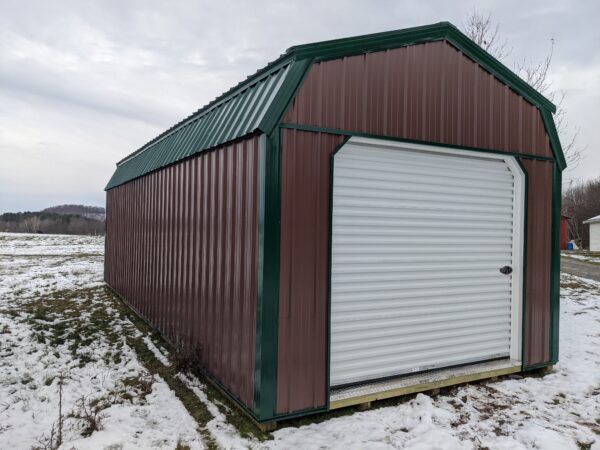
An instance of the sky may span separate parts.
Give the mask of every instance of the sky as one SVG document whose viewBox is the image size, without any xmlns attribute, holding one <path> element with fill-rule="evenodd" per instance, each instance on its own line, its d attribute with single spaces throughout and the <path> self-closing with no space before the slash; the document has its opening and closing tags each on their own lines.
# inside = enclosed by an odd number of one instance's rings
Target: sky
<svg viewBox="0 0 600 450">
<path fill-rule="evenodd" d="M 581 162 L 564 173 L 565 183 L 600 177 L 600 4 L 597 0 L 567 1 L 401 1 L 355 0 L 262 2 L 117 0 L 89 1 L 20 1 L 0 0 L 0 212 L 34 210 L 65 203 L 105 205 L 104 188 L 115 168 L 116 162 L 281 54 L 292 45 L 447 21 L 462 28 L 473 8 L 492 15 L 512 52 L 504 62 L 511 68 L 518 61 L 541 61 L 554 43 L 554 55 L 549 75 L 553 89 L 565 93 L 564 105 L 568 124 L 565 137 L 578 131 L 577 143 L 584 153 Z"/>
</svg>

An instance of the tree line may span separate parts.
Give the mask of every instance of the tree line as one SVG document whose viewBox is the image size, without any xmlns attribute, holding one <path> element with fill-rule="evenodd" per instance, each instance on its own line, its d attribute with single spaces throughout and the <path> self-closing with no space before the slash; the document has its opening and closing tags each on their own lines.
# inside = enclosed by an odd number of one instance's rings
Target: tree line
<svg viewBox="0 0 600 450">
<path fill-rule="evenodd" d="M 37 233 L 58 234 L 85 235 L 91 235 L 104 234 L 105 230 L 105 223 L 104 221 L 73 214 L 64 214 L 43 211 L 39 212 L 29 212 L 7 213 L 0 215 L 0 231 L 5 232 Z"/>
<path fill-rule="evenodd" d="M 564 190 L 562 202 L 562 213 L 570 218 L 569 223 L 568 236 L 569 240 L 575 240 L 579 246 L 585 249 L 589 248 L 589 225 L 582 223 L 588 219 L 600 215 L 600 176 L 598 178 L 584 182 L 572 183 Z"/>
</svg>

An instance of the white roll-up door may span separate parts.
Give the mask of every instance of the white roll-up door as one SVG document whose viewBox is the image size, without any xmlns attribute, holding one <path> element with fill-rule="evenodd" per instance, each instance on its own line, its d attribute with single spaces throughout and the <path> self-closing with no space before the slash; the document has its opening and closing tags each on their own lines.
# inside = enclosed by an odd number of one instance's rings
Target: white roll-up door
<svg viewBox="0 0 600 450">
<path fill-rule="evenodd" d="M 334 157 L 332 229 L 330 385 L 335 386 L 497 358 L 520 358 L 520 311 L 522 256 L 523 175 L 513 158 L 490 154 L 359 138 L 352 138 Z M 511 274 L 500 273 L 503 267 L 514 269 Z"/>
</svg>

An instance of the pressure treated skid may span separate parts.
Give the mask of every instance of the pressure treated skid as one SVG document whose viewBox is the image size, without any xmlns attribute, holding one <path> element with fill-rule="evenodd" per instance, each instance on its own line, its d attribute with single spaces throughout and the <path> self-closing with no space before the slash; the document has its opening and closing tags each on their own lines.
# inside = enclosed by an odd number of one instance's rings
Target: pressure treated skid
<svg viewBox="0 0 600 450">
<path fill-rule="evenodd" d="M 497 375 L 549 366 L 558 360 L 559 252 L 561 171 L 566 166 L 552 117 L 555 106 L 450 24 L 440 24 L 293 47 L 275 61 L 119 162 L 107 188 L 106 282 L 175 345 L 199 352 L 209 378 L 259 424 L 266 424 L 345 406 Z M 433 381 L 407 376 L 391 381 L 366 383 L 378 392 L 360 393 L 357 387 L 349 399 L 330 387 L 332 195 L 334 156 L 351 139 L 394 142 L 401 146 L 433 146 L 447 150 L 513 157 L 525 175 L 525 230 L 523 256 L 522 364 L 494 367 L 472 364 Z"/>
<path fill-rule="evenodd" d="M 330 398 L 330 409 L 336 409 L 384 399 L 416 393 L 429 391 L 457 384 L 466 383 L 483 379 L 497 377 L 516 373 L 522 370 L 521 365 L 510 361 L 492 361 L 457 368 L 445 369 L 389 380 L 332 391 Z"/>
</svg>

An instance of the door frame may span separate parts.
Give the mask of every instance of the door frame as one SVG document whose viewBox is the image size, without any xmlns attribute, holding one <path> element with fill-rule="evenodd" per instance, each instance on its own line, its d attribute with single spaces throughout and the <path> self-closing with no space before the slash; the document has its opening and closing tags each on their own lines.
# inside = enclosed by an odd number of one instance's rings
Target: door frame
<svg viewBox="0 0 600 450">
<path fill-rule="evenodd" d="M 514 177 L 513 214 L 512 276 L 511 315 L 511 336 L 509 358 L 516 364 L 522 365 L 523 334 L 524 278 L 526 266 L 525 254 L 526 194 L 527 176 L 515 156 L 498 152 L 491 152 L 483 149 L 468 150 L 464 149 L 395 140 L 356 136 L 351 136 L 331 154 L 330 179 L 329 236 L 328 249 L 329 259 L 328 263 L 327 322 L 327 409 L 329 404 L 331 385 L 331 288 L 333 228 L 332 224 L 335 168 L 335 156 L 348 144 L 387 148 L 400 151 L 405 150 L 423 152 L 431 154 L 441 154 L 500 161 L 504 161 Z"/>
</svg>

